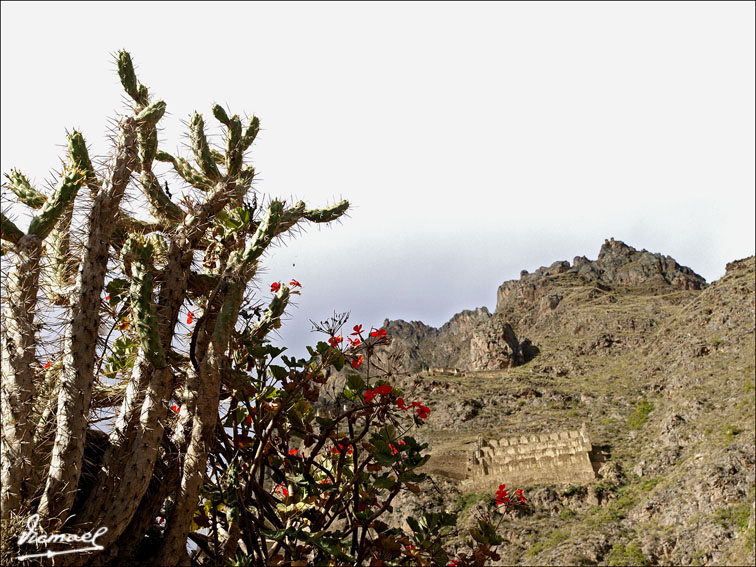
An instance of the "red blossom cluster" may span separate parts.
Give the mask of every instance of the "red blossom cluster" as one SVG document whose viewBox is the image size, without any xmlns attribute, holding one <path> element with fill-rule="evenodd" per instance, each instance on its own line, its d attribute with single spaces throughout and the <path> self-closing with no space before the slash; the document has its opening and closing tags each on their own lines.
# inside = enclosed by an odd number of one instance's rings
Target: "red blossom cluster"
<svg viewBox="0 0 756 567">
<path fill-rule="evenodd" d="M 339 454 L 344 450 L 344 446 L 340 443 L 339 443 L 335 445 L 338 445 L 331 448 L 331 453 L 334 454 Z M 347 455 L 352 455 L 353 453 L 353 448 L 351 445 L 347 445 L 346 450 Z"/>
<path fill-rule="evenodd" d="M 407 406 L 403 398 L 399 397 L 396 401 L 398 407 L 405 411 L 413 407 L 415 408 L 419 418 L 424 419 L 428 417 L 431 412 L 430 408 L 416 401 Z"/>
<path fill-rule="evenodd" d="M 393 444 L 389 444 L 389 448 L 391 449 L 391 453 L 394 455 L 398 453 L 399 451 Z M 403 440 L 401 440 L 396 444 L 401 445 L 405 445 L 405 441 Z"/>
<path fill-rule="evenodd" d="M 379 329 L 377 330 L 375 329 L 370 332 L 370 337 L 374 337 L 381 338 L 386 336 L 388 332 L 384 329 Z"/>
<path fill-rule="evenodd" d="M 194 314 L 192 311 L 188 311 L 187 314 L 187 321 L 186 319 L 187 324 L 192 324 L 194 319 Z"/>
<path fill-rule="evenodd" d="M 289 492 L 287 488 L 282 484 L 277 484 L 274 490 L 274 492 L 281 494 L 285 497 L 289 497 Z"/>
<path fill-rule="evenodd" d="M 337 348 L 339 343 L 343 342 L 343 337 L 339 335 L 340 336 L 334 336 L 329 338 L 328 341 L 329 345 L 334 348 Z"/>
<path fill-rule="evenodd" d="M 496 499 L 497 505 L 509 504 L 510 500 L 507 489 L 505 484 L 501 484 L 498 489 L 496 493 Z M 520 501 L 524 503 L 527 499 L 523 495 L 522 489 L 515 490 L 515 494 Z"/>
<path fill-rule="evenodd" d="M 292 279 L 289 283 L 290 286 L 293 287 L 302 287 L 301 283 L 296 280 L 297 279 Z"/>
<path fill-rule="evenodd" d="M 179 413 L 180 411 L 180 406 L 178 406 L 174 404 L 174 405 L 171 406 L 171 410 L 175 413 Z"/>
<path fill-rule="evenodd" d="M 354 368 L 359 368 L 362 364 L 364 359 L 363 355 L 359 355 L 359 356 L 351 361 L 351 366 Z"/>
<path fill-rule="evenodd" d="M 271 284 L 271 292 L 275 293 L 279 291 L 281 287 L 281 283 L 279 282 L 275 282 Z"/>
<path fill-rule="evenodd" d="M 381 385 L 371 390 L 369 389 L 364 393 L 365 403 L 371 403 L 373 399 L 376 395 L 382 395 L 386 396 L 390 395 L 392 391 L 392 387 L 389 385 Z"/>
</svg>

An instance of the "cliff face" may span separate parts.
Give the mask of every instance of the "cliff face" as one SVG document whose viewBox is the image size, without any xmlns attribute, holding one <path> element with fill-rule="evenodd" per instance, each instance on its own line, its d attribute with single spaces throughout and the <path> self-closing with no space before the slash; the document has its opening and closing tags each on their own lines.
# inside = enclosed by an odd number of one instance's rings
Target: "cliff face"
<svg viewBox="0 0 756 567">
<path fill-rule="evenodd" d="M 534 481 L 525 487 L 531 507 L 506 520 L 506 558 L 521 565 L 599 564 L 607 565 L 638 564 L 691 565 L 754 564 L 754 509 L 756 465 L 754 335 L 756 302 L 754 257 L 728 264 L 726 275 L 711 285 L 667 256 L 651 254 L 612 240 L 605 242 L 598 259 L 556 263 L 501 286 L 496 311 L 465 311 L 437 330 L 418 323 L 386 322 L 397 346 L 412 344 L 415 367 L 455 367 L 465 369 L 463 376 L 425 371 L 407 377 L 401 387 L 429 405 L 433 412 L 418 435 L 431 444 L 432 457 L 427 467 L 442 492 L 429 491 L 419 506 L 409 500 L 397 499 L 395 521 L 430 510 L 455 509 L 461 512 L 461 522 L 473 521 L 475 510 L 491 500 L 491 495 L 475 481 L 475 452 L 497 440 L 517 438 L 548 439 L 558 432 L 577 430 L 583 424 L 592 444 L 590 458 L 596 479 L 567 483 Z M 513 343 L 523 352 L 523 340 L 507 340 L 507 328 L 520 337 L 528 337 L 541 352 L 528 362 L 507 367 L 494 357 L 516 360 Z M 507 475 L 526 483 L 529 472 L 498 457 L 489 463 L 501 476 L 497 481 L 513 486 Z M 518 460 L 539 459 L 539 455 L 522 454 Z"/>
<path fill-rule="evenodd" d="M 526 337 L 519 340 L 513 325 L 525 319 L 542 318 L 557 309 L 569 287 L 590 286 L 598 293 L 607 292 L 612 286 L 639 287 L 661 291 L 678 289 L 685 290 L 699 290 L 707 287 L 705 280 L 687 267 L 679 265 L 673 258 L 644 250 L 640 251 L 612 238 L 604 242 L 597 260 L 591 261 L 583 256 L 574 258 L 572 265 L 566 261 L 559 261 L 530 273 L 522 271 L 520 280 L 505 281 L 498 289 L 496 311 L 492 314 L 484 307 L 463 311 L 455 315 L 438 330 L 421 322 L 385 321 L 384 325 L 404 354 L 404 364 L 407 371 L 416 372 L 429 368 L 452 368 L 469 371 L 504 369 L 520 365 L 529 360 L 538 352 Z"/>
<path fill-rule="evenodd" d="M 383 325 L 391 336 L 393 341 L 404 354 L 404 368 L 413 373 L 430 368 L 439 368 L 465 370 L 488 370 L 508 368 L 521 364 L 533 356 L 533 348 L 529 341 L 519 341 L 511 325 L 501 317 L 493 315 L 484 307 L 473 310 L 466 310 L 457 314 L 448 322 L 438 329 L 426 325 L 420 322 L 391 321 L 386 320 Z"/>
</svg>

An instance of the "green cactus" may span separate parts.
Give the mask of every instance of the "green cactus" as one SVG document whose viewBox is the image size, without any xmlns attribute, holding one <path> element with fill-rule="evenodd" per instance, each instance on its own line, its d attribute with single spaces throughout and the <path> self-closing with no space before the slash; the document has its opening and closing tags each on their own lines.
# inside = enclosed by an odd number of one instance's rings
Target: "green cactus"
<svg viewBox="0 0 756 567">
<path fill-rule="evenodd" d="M 73 131 L 69 137 L 69 155 L 74 165 L 86 174 L 86 183 L 93 195 L 97 194 L 101 188 L 100 183 L 97 177 L 90 159 L 83 135 L 77 131 Z"/>
<path fill-rule="evenodd" d="M 260 125 L 259 119 L 255 116 L 253 116 L 250 121 L 247 127 L 244 131 L 242 139 L 242 152 L 247 150 L 254 141 L 258 133 L 259 133 Z"/>
<path fill-rule="evenodd" d="M 148 102 L 148 92 L 145 86 L 138 83 L 131 58 L 130 54 L 123 50 L 118 53 L 117 59 L 118 65 L 118 72 L 122 85 L 129 96 L 141 107 L 147 106 Z"/>
<path fill-rule="evenodd" d="M 195 159 L 205 176 L 213 181 L 220 181 L 221 175 L 211 154 L 207 139 L 204 130 L 204 121 L 201 114 L 195 112 L 191 119 L 189 127 L 191 144 Z"/>
<path fill-rule="evenodd" d="M 3 240 L 6 240 L 14 244 L 18 242 L 25 234 L 19 229 L 16 226 L 10 219 L 0 212 L 0 235 Z"/>
<path fill-rule="evenodd" d="M 168 198 L 154 173 L 150 170 L 143 169 L 140 175 L 140 180 L 144 193 L 148 199 L 151 207 L 151 212 L 157 217 L 168 221 L 177 222 L 182 220 L 184 216 L 183 211 Z"/>
<path fill-rule="evenodd" d="M 290 290 L 287 285 L 282 285 L 271 301 L 268 308 L 252 329 L 252 334 L 260 343 L 271 331 L 280 327 L 280 319 L 284 312 L 288 304 L 290 297 Z"/>
<path fill-rule="evenodd" d="M 238 115 L 234 115 L 229 121 L 227 137 L 226 162 L 227 175 L 230 177 L 236 177 L 241 172 L 243 150 L 240 143 L 242 135 L 241 128 L 241 122 Z"/>
<path fill-rule="evenodd" d="M 345 213 L 349 206 L 348 201 L 343 200 L 329 208 L 308 210 L 303 214 L 304 218 L 312 222 L 319 223 L 326 223 L 337 219 Z"/>
<path fill-rule="evenodd" d="M 220 105 L 216 104 L 212 108 L 212 112 L 216 119 L 224 125 L 230 128 L 230 121 L 228 116 L 224 109 Z"/>
<path fill-rule="evenodd" d="M 53 287 L 46 290 L 51 302 L 58 305 L 67 305 L 68 299 L 68 288 L 72 282 L 74 260 L 70 253 L 70 230 L 73 212 L 73 203 L 70 203 L 63 212 L 55 226 L 46 240 L 47 244 L 46 255 L 48 260 L 46 269 Z"/>
<path fill-rule="evenodd" d="M 29 234 L 36 235 L 43 240 L 53 229 L 59 218 L 63 213 L 68 205 L 72 203 L 78 191 L 86 179 L 86 173 L 75 166 L 71 164 L 64 173 L 60 184 L 43 206 L 39 214 L 34 217 L 31 222 L 29 228 Z"/>
<path fill-rule="evenodd" d="M 175 157 L 164 151 L 158 150 L 155 157 L 157 161 L 172 163 L 175 171 L 189 184 L 203 191 L 207 191 L 211 189 L 213 185 L 212 181 L 204 175 L 195 169 L 185 160 L 179 157 Z"/>
<path fill-rule="evenodd" d="M 19 171 L 15 169 L 11 169 L 10 173 L 5 175 L 9 182 L 9 187 L 16 195 L 22 203 L 32 208 L 37 209 L 41 208 L 47 200 L 47 197 L 33 188 L 25 176 Z"/>
<path fill-rule="evenodd" d="M 163 100 L 158 100 L 145 108 L 137 114 L 136 119 L 140 129 L 151 129 L 155 127 L 164 114 L 166 109 L 166 104 Z"/>
<path fill-rule="evenodd" d="M 121 257 L 125 259 L 124 266 L 131 274 L 130 296 L 132 309 L 132 318 L 143 351 L 146 357 L 155 368 L 164 368 L 167 364 L 164 351 L 158 330 L 158 324 L 153 299 L 153 293 L 152 258 L 154 251 L 153 243 L 149 240 L 145 241 L 138 236 L 132 235 L 124 244 Z"/>
</svg>

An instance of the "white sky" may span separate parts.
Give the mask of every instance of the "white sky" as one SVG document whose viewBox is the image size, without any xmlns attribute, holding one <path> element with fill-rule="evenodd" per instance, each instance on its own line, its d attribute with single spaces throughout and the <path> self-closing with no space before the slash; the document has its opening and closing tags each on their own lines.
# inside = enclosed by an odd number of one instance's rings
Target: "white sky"
<svg viewBox="0 0 756 567">
<path fill-rule="evenodd" d="M 269 254 L 260 284 L 265 297 L 271 281 L 298 278 L 304 291 L 280 335 L 298 353 L 305 342 L 314 342 L 308 319 L 322 320 L 335 311 L 352 311 L 352 324 L 379 325 L 385 317 L 420 321 L 439 326 L 461 309 L 495 305 L 496 287 L 520 272 L 583 254 L 594 260 L 604 239 L 613 236 L 635 247 L 668 254 L 712 281 L 722 276 L 726 262 L 754 254 L 754 2 L 466 3 L 317 4 L 209 3 L 2 3 L 2 172 L 16 166 L 41 186 L 62 157 L 66 129 L 80 128 L 95 154 L 105 154 L 107 121 L 125 108 L 112 54 L 125 47 L 135 60 L 139 79 L 169 105 L 160 146 L 173 153 L 180 147 L 186 119 L 196 108 L 213 124 L 210 108 L 217 101 L 235 113 L 259 115 L 263 128 L 251 154 L 259 175 L 256 187 L 262 194 L 303 199 L 314 207 L 346 197 L 354 204 L 349 218 L 329 229 L 312 229 Z"/>
</svg>

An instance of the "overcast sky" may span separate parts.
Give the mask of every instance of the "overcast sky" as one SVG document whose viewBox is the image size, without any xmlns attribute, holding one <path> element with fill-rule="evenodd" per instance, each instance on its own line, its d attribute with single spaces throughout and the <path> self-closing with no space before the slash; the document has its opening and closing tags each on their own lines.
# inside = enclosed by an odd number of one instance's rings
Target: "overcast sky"
<svg viewBox="0 0 756 567">
<path fill-rule="evenodd" d="M 725 263 L 754 254 L 754 2 L 551 3 L 305 3 L 2 3 L 2 172 L 16 166 L 41 185 L 59 165 L 67 129 L 80 128 L 95 154 L 107 153 L 107 120 L 126 110 L 112 55 L 122 47 L 132 53 L 140 81 L 169 106 L 159 144 L 170 153 L 181 149 L 184 120 L 196 109 L 212 124 L 211 107 L 217 101 L 235 113 L 259 116 L 263 129 L 250 156 L 258 172 L 256 190 L 271 196 L 302 199 L 316 207 L 346 198 L 353 204 L 348 218 L 330 228 L 313 228 L 271 252 L 259 279 L 261 298 L 269 295 L 269 282 L 297 278 L 304 290 L 280 335 L 296 352 L 313 340 L 309 319 L 322 320 L 334 311 L 352 311 L 352 323 L 379 326 L 384 318 L 420 320 L 438 327 L 463 308 L 495 307 L 496 287 L 520 272 L 583 254 L 594 260 L 605 238 L 614 237 L 635 247 L 668 254 L 711 281 L 723 276 Z"/>
</svg>

